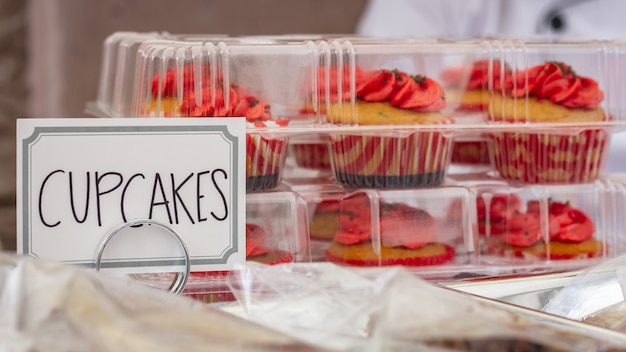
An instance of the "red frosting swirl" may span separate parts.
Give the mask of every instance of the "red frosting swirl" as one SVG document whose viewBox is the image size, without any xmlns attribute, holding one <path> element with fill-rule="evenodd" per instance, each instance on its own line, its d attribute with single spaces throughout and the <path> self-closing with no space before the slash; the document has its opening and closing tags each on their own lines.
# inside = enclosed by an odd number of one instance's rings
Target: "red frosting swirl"
<svg viewBox="0 0 626 352">
<path fill-rule="evenodd" d="M 547 99 L 551 102 L 569 108 L 594 109 L 599 106 L 604 97 L 603 93 L 600 89 L 597 82 L 593 79 L 577 75 L 571 67 L 561 62 L 547 62 L 547 63 L 529 68 L 529 69 L 518 74 L 515 81 L 511 83 L 512 88 L 510 92 L 513 97 L 523 97 L 527 95 L 541 99 Z"/>
<path fill-rule="evenodd" d="M 337 199 L 324 199 L 317 204 L 315 208 L 315 212 L 318 213 L 330 213 L 339 212 L 341 207 L 341 201 Z"/>
<path fill-rule="evenodd" d="M 562 242 L 580 243 L 591 238 L 595 231 L 595 227 L 591 219 L 585 213 L 578 209 L 571 207 L 569 203 L 549 201 L 549 207 L 548 212 L 549 218 L 548 223 L 550 240 L 554 240 Z M 529 201 L 527 205 L 527 209 L 526 213 L 516 212 L 509 217 L 506 222 L 507 230 L 502 236 L 502 241 L 511 245 L 525 247 L 534 245 L 543 238 L 541 221 L 540 204 L 538 201 Z"/>
<path fill-rule="evenodd" d="M 489 203 L 489 210 L 487 211 L 486 203 L 484 197 L 479 197 L 476 204 L 479 234 L 487 234 L 487 225 L 489 225 L 489 235 L 495 235 L 500 234 L 506 230 L 507 226 L 507 220 L 512 216 L 520 212 L 522 205 L 522 200 L 517 194 L 494 194 Z"/>
<path fill-rule="evenodd" d="M 163 74 L 158 74 L 154 76 L 152 80 L 151 91 L 153 97 L 159 96 L 159 87 L 160 89 L 160 97 L 172 97 L 177 94 L 179 81 L 178 77 L 178 68 L 172 67 Z M 182 82 L 183 88 L 183 94 L 187 94 L 194 89 L 195 80 L 194 69 L 193 65 L 190 64 L 183 67 L 183 78 Z M 208 86 L 210 83 L 210 65 L 203 65 L 199 71 L 202 76 L 202 86 Z M 221 80 L 221 77 L 217 77 L 216 80 Z"/>
<path fill-rule="evenodd" d="M 195 93 L 195 81 L 194 66 L 190 64 L 183 67 L 182 94 L 182 102 L 179 107 L 180 115 L 191 117 L 245 117 L 247 121 L 253 123 L 258 127 L 265 127 L 265 121 L 272 121 L 281 126 L 287 125 L 290 121 L 285 118 L 275 118 L 271 115 L 270 106 L 267 102 L 249 93 L 237 84 L 232 84 L 228 87 L 229 103 L 226 107 L 224 83 L 221 75 L 215 76 L 216 84 L 212 86 L 209 66 L 204 64 L 201 68 L 202 78 L 202 90 L 198 105 Z M 152 80 L 151 92 L 153 97 L 174 97 L 178 94 L 179 72 L 176 68 L 171 68 L 164 74 L 155 76 Z"/>
<path fill-rule="evenodd" d="M 327 89 L 328 87 L 329 101 L 346 100 L 350 100 L 350 93 L 351 71 L 348 65 L 341 70 L 336 67 L 324 68 L 320 68 L 317 73 L 318 74 L 317 81 L 318 95 L 320 96 L 320 100 L 325 101 Z M 360 67 L 356 65 L 355 70 L 355 79 L 357 83 L 362 77 L 363 73 Z M 339 88 L 341 88 L 341 97 L 340 95 Z"/>
<path fill-rule="evenodd" d="M 363 74 L 357 83 L 356 92 L 359 99 L 368 102 L 383 102 L 388 101 L 392 106 L 403 109 L 408 109 L 423 112 L 439 111 L 445 107 L 444 93 L 442 87 L 435 81 L 425 76 L 417 75 L 408 75 L 407 73 L 397 70 L 377 70 Z"/>
<path fill-rule="evenodd" d="M 444 86 L 458 88 L 463 88 L 462 85 L 465 84 L 465 90 L 489 89 L 489 76 L 490 60 L 486 59 L 474 62 L 470 65 L 462 65 L 448 68 L 441 73 L 441 79 Z M 498 90 L 510 83 L 509 79 L 511 71 L 509 67 L 498 60 L 493 60 L 491 63 L 491 78 L 494 89 Z"/>
<path fill-rule="evenodd" d="M 246 257 L 258 256 L 264 254 L 268 252 L 267 248 L 264 247 L 266 236 L 264 229 L 257 225 L 253 224 L 246 224 Z"/>
<path fill-rule="evenodd" d="M 434 218 L 424 210 L 412 207 L 402 203 L 380 204 L 380 231 L 382 245 L 388 247 L 405 247 L 411 249 L 419 248 L 436 240 L 436 223 Z M 369 204 L 369 198 L 364 193 L 342 201 L 342 211 L 338 219 L 339 229 L 334 238 L 338 242 L 345 245 L 352 245 L 371 240 L 371 212 Z"/>
<path fill-rule="evenodd" d="M 272 117 L 269 104 L 255 96 L 250 94 L 244 89 L 236 84 L 232 84 L 229 88 L 229 103 L 226 107 L 223 86 L 222 82 L 214 89 L 207 87 L 202 90 L 201 104 L 197 105 L 195 96 L 192 91 L 186 95 L 180 106 L 180 112 L 182 116 L 197 117 L 234 117 L 241 116 L 245 117 L 248 122 L 252 122 L 258 127 L 265 127 L 264 121 L 273 121 L 280 126 L 284 126 L 288 124 L 289 120 L 285 118 L 280 118 L 276 119 Z"/>
</svg>

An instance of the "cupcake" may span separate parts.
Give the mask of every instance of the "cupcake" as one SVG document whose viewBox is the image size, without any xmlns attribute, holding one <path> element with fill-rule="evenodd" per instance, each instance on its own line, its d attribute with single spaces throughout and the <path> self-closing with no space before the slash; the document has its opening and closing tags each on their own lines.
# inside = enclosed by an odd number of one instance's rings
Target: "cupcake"
<svg viewBox="0 0 626 352">
<path fill-rule="evenodd" d="M 333 198 L 329 198 L 321 201 L 315 205 L 314 210 L 309 222 L 309 232 L 311 240 L 327 241 L 331 241 L 336 233 L 339 229 L 338 218 L 340 214 L 341 199 Z"/>
<path fill-rule="evenodd" d="M 490 61 L 486 59 L 477 61 L 469 65 L 464 65 L 448 68 L 441 73 L 441 79 L 442 83 L 445 88 L 446 99 L 449 105 L 456 106 L 455 111 L 460 112 L 472 113 L 481 112 L 486 113 L 490 102 L 489 81 L 491 76 L 492 88 L 496 90 L 501 90 L 510 75 L 510 69 L 504 64 L 497 60 Z"/>
<path fill-rule="evenodd" d="M 318 101 L 317 105 L 310 101 L 303 104 L 300 110 L 300 114 L 307 122 L 313 119 L 319 119 L 325 123 L 326 107 L 326 103 L 341 100 L 348 100 L 350 97 L 350 67 L 344 67 L 341 71 L 336 67 L 326 68 L 322 67 L 317 70 L 317 81 L 313 82 L 307 81 L 308 89 L 316 90 L 316 94 Z M 328 143 L 328 139 L 326 135 L 319 135 L 319 138 L 312 139 L 310 136 L 306 136 L 301 142 L 298 137 L 292 138 L 292 142 L 290 145 L 290 151 L 294 158 L 297 166 L 309 169 L 314 169 L 327 171 L 331 170 L 330 156 Z M 358 65 L 355 69 L 355 76 L 359 78 L 362 73 Z M 310 87 L 314 84 L 313 88 Z"/>
<path fill-rule="evenodd" d="M 201 78 L 194 78 L 194 66 L 186 65 L 182 71 L 183 79 L 179 78 L 178 70 L 171 69 L 164 74 L 155 76 L 151 83 L 152 98 L 148 107 L 147 116 L 154 115 L 168 117 L 246 117 L 248 130 L 246 137 L 246 186 L 248 191 L 257 191 L 270 189 L 278 186 L 286 157 L 288 138 L 281 136 L 272 137 L 270 133 L 256 133 L 253 129 L 260 128 L 274 130 L 288 125 L 289 120 L 285 118 L 276 118 L 271 115 L 269 103 L 249 93 L 242 87 L 236 84 L 226 87 L 221 76 L 211 76 L 208 65 L 199 70 Z M 201 88 L 201 93 L 196 92 L 196 87 Z"/>
<path fill-rule="evenodd" d="M 355 80 L 359 80 L 363 75 L 362 69 L 358 66 L 353 66 L 354 73 L 351 66 L 345 66 L 341 69 L 335 66 L 330 67 L 321 67 L 317 69 L 316 81 L 306 80 L 302 89 L 306 91 L 313 91 L 317 98 L 317 102 L 309 101 L 304 103 L 300 110 L 301 114 L 308 115 L 314 115 L 318 113 L 323 116 L 326 112 L 328 104 L 339 101 L 346 101 L 350 99 L 351 93 L 352 74 Z"/>
<path fill-rule="evenodd" d="M 451 156 L 451 163 L 468 164 L 473 164 L 488 165 L 490 162 L 490 151 L 489 142 L 485 140 L 464 140 L 459 139 L 454 141 Z M 475 138 L 480 139 L 480 137 Z"/>
<path fill-rule="evenodd" d="M 336 124 L 368 126 L 377 125 L 398 125 L 398 130 L 387 132 L 338 133 L 331 135 L 331 159 L 336 179 L 347 186 L 384 188 L 389 187 L 426 187 L 440 185 L 444 178 L 448 162 L 451 137 L 432 127 L 434 125 L 451 123 L 453 121 L 439 111 L 445 107 L 443 91 L 440 85 L 428 77 L 408 74 L 398 70 L 377 70 L 359 75 L 356 87 L 356 101 L 354 105 L 347 101 L 330 104 L 327 114 L 329 121 Z M 426 125 L 431 125 L 427 130 Z"/>
<path fill-rule="evenodd" d="M 528 201 L 526 212 L 516 211 L 506 219 L 506 226 L 501 235 L 492 238 L 488 245 L 488 253 L 509 257 L 532 259 L 549 259 L 553 260 L 591 258 L 602 255 L 606 249 L 602 242 L 594 237 L 595 227 L 590 217 L 582 211 L 573 207 L 567 202 L 560 202 L 548 200 L 548 232 L 547 236 L 542 230 L 543 226 L 541 222 L 541 207 L 539 201 Z"/>
<path fill-rule="evenodd" d="M 231 301 L 236 299 L 225 282 L 230 271 L 217 271 L 191 272 L 184 295 L 207 303 L 213 303 Z M 268 249 L 266 246 L 266 233 L 263 228 L 255 224 L 246 224 L 246 261 L 252 261 L 270 265 L 292 262 L 294 257 L 289 252 L 278 249 Z"/>
<path fill-rule="evenodd" d="M 309 169 L 326 170 L 330 170 L 331 166 L 330 161 L 329 148 L 327 142 L 321 140 L 317 143 L 300 143 L 298 142 L 290 143 L 289 150 L 295 160 L 297 166 Z"/>
<path fill-rule="evenodd" d="M 585 182 L 597 179 L 601 172 L 608 152 L 609 134 L 601 129 L 585 129 L 575 134 L 567 134 L 566 131 L 525 133 L 517 131 L 491 133 L 490 137 L 493 143 L 494 163 L 501 177 L 511 180 L 535 183 L 548 183 Z M 494 94 L 488 117 L 493 121 L 509 123 L 527 122 L 537 127 L 542 123 L 581 123 L 607 121 L 608 117 L 600 106 L 604 96 L 597 82 L 590 78 L 578 75 L 568 65 L 558 62 L 550 62 L 530 68 L 513 78 L 510 86 L 503 90 L 501 94 Z M 528 130 L 529 126 L 525 124 L 520 130 Z"/>
<path fill-rule="evenodd" d="M 266 231 L 261 227 L 254 224 L 246 224 L 246 260 L 257 262 L 269 265 L 273 265 L 281 263 L 285 263 L 293 261 L 293 256 L 288 252 L 283 250 L 266 248 Z"/>
<path fill-rule="evenodd" d="M 454 114 L 455 120 L 460 123 L 464 120 L 471 122 L 481 122 L 488 109 L 490 99 L 489 88 L 489 81 L 490 77 L 494 88 L 499 90 L 506 78 L 510 73 L 510 69 L 497 60 L 492 61 L 486 59 L 477 61 L 470 65 L 463 65 L 449 68 L 443 71 L 441 75 L 442 84 L 444 84 L 447 103 L 452 106 L 456 106 Z M 490 164 L 490 150 L 488 138 L 482 134 L 467 136 L 462 139 L 455 139 L 451 155 L 451 163 L 478 164 Z M 491 62 L 491 70 L 488 68 Z"/>
<path fill-rule="evenodd" d="M 345 199 L 341 205 L 341 214 L 338 220 L 339 229 L 336 233 L 331 244 L 326 253 L 326 257 L 330 262 L 358 266 L 375 266 L 394 265 L 417 266 L 443 264 L 452 260 L 454 256 L 454 249 L 449 245 L 437 242 L 437 227 L 435 219 L 426 211 L 401 203 L 380 203 L 379 222 L 378 229 L 372 228 L 370 201 L 366 195 L 361 193 Z"/>
<path fill-rule="evenodd" d="M 494 194 L 489 201 L 485 201 L 485 197 L 479 197 L 476 202 L 477 217 L 478 223 L 478 231 L 480 235 L 500 235 L 507 229 L 507 221 L 512 215 L 521 211 L 522 201 L 520 197 L 515 194 Z M 489 205 L 489 210 L 487 211 L 487 202 Z"/>
<path fill-rule="evenodd" d="M 316 204 L 310 202 L 311 207 L 308 224 L 309 228 L 311 260 L 315 262 L 321 262 L 326 261 L 326 252 L 334 236 L 339 229 L 338 219 L 340 215 L 340 210 L 342 199 L 344 195 L 343 193 L 340 194 L 324 194 L 323 199 Z"/>
</svg>

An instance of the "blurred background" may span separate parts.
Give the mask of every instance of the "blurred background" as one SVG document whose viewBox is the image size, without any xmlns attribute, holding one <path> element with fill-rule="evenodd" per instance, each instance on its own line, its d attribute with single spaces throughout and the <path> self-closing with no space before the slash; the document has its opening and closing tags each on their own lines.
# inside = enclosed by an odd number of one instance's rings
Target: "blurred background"
<svg viewBox="0 0 626 352">
<path fill-rule="evenodd" d="M 102 52 L 102 44 L 106 37 L 116 31 L 166 31 L 174 33 L 206 33 L 238 35 L 302 33 L 353 33 L 366 4 L 365 0 L 336 1 L 332 0 L 176 0 L 102 0 L 96 1 L 74 0 L 0 0 L 0 239 L 5 250 L 14 250 L 16 237 L 15 188 L 15 122 L 17 117 L 86 117 L 84 111 L 86 102 L 96 99 Z"/>
</svg>

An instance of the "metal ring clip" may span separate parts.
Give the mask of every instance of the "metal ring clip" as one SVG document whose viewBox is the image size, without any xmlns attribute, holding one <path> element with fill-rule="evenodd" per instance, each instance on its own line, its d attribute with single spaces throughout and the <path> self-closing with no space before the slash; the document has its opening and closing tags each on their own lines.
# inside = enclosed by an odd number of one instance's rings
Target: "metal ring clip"
<svg viewBox="0 0 626 352">
<path fill-rule="evenodd" d="M 191 268 L 190 267 L 190 259 L 188 250 L 183 240 L 177 232 L 170 227 L 156 221 L 149 219 L 139 219 L 127 222 L 117 227 L 107 234 L 99 246 L 96 257 L 95 270 L 100 271 L 102 262 L 102 258 L 105 248 L 112 238 L 126 228 L 144 224 L 157 226 L 167 231 L 170 235 L 176 239 L 182 249 L 183 249 L 185 262 L 185 272 L 177 272 L 173 281 L 169 288 L 169 291 L 176 294 L 181 294 L 186 286 L 189 276 Z"/>
</svg>

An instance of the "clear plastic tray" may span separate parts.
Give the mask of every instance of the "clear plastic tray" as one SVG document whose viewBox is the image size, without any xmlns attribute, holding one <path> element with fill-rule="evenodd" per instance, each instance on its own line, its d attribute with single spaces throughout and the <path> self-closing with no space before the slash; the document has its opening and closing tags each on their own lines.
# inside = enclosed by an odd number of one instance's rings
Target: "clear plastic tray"
<svg viewBox="0 0 626 352">
<path fill-rule="evenodd" d="M 453 40 L 430 38 L 385 38 L 336 35 L 256 36 L 230 37 L 218 34 L 183 34 L 119 32 L 106 39 L 97 101 L 88 104 L 88 113 L 98 117 L 244 117 L 248 120 L 246 153 L 247 157 L 248 222 L 261 228 L 266 235 L 268 249 L 289 252 L 292 262 L 333 261 L 343 265 L 364 266 L 404 265 L 428 280 L 444 281 L 573 270 L 597 263 L 624 252 L 626 244 L 620 241 L 626 197 L 623 180 L 603 174 L 612 134 L 626 128 L 626 95 L 620 75 L 626 54 L 621 43 L 598 41 L 561 42 L 533 40 Z M 592 240 L 572 253 L 549 240 L 577 241 L 579 235 L 556 230 L 582 219 L 587 230 L 592 223 Z M 192 278 L 187 292 L 213 302 L 211 294 L 225 288 L 223 275 Z M 577 220 L 561 224 L 554 207 L 570 211 Z M 319 224 L 328 225 L 334 218 L 338 219 L 325 236 L 319 236 Z M 339 246 L 335 235 L 342 230 Z M 464 163 L 483 163 L 465 167 Z"/>
<path fill-rule="evenodd" d="M 88 105 L 88 111 L 95 116 L 111 117 L 246 116 L 248 123 L 248 191 L 261 191 L 275 188 L 280 182 L 290 139 L 295 159 L 306 167 L 330 167 L 339 182 L 352 187 L 381 188 L 414 188 L 442 185 L 450 162 L 488 163 L 506 179 L 530 183 L 582 183 L 598 179 L 604 171 L 611 135 L 624 128 L 623 91 L 619 74 L 624 55 L 621 43 L 605 41 L 475 40 L 453 40 L 430 38 L 387 38 L 328 35 L 272 36 L 177 35 L 166 33 L 114 33 L 104 42 L 105 52 L 97 102 Z M 327 148 L 329 164 L 307 164 L 314 152 L 319 150 L 314 159 L 326 160 Z"/>
<path fill-rule="evenodd" d="M 318 261 L 328 261 L 357 267 L 370 266 L 402 265 L 424 278 L 436 281 L 460 280 L 481 277 L 497 277 L 546 273 L 573 270 L 593 265 L 626 252 L 626 242 L 621 234 L 625 225 L 622 214 L 626 209 L 626 189 L 620 177 L 606 177 L 593 182 L 573 185 L 535 184 L 515 184 L 483 173 L 456 179 L 448 178 L 444 185 L 434 189 L 384 190 L 345 188 L 336 183 L 326 184 L 305 184 L 291 183 L 286 179 L 283 187 L 288 187 L 299 194 L 307 204 L 311 257 Z"/>
<path fill-rule="evenodd" d="M 311 257 L 307 226 L 306 205 L 300 196 L 295 192 L 283 190 L 275 190 L 262 193 L 251 193 L 246 196 L 246 260 L 269 265 L 297 262 L 311 262 Z M 215 303 L 231 301 L 235 299 L 228 286 L 226 280 L 231 271 L 207 271 L 199 272 L 192 269 L 182 294 L 207 303 Z M 132 274 L 134 278 L 151 286 L 166 289 L 173 281 L 177 273 L 158 273 Z"/>
<path fill-rule="evenodd" d="M 576 271 L 604 262 L 626 252 L 626 241 L 622 238 L 626 222 L 622 216 L 626 209 L 626 182 L 618 177 L 606 177 L 591 183 L 572 185 L 513 185 L 501 179 L 475 175 L 473 179 L 456 180 L 448 178 L 443 186 L 431 189 L 383 190 L 346 188 L 336 183 L 307 183 L 297 179 L 286 179 L 276 191 L 247 194 L 247 224 L 261 228 L 266 235 L 261 247 L 267 250 L 262 257 L 248 256 L 248 260 L 267 264 L 329 262 L 353 268 L 402 266 L 425 280 L 452 285 L 465 281 L 526 277 Z M 233 300 L 228 284 L 228 272 L 192 273 L 184 294 L 211 303 Z M 172 274 L 160 275 L 161 287 L 172 282 Z M 533 242 L 517 243 L 529 237 L 534 236 Z M 257 248 L 250 240 L 248 250 L 253 251 Z M 258 259 L 273 256 L 273 260 Z M 277 253 L 285 254 L 277 259 Z"/>
</svg>

